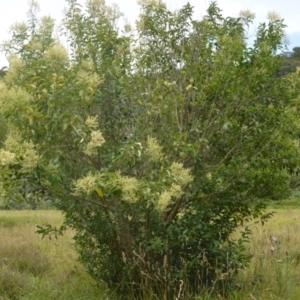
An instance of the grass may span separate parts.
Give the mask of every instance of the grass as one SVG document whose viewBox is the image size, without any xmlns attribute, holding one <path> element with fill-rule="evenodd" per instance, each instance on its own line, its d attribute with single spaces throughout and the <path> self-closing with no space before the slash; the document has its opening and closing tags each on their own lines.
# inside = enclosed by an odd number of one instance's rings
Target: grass
<svg viewBox="0 0 300 300">
<path fill-rule="evenodd" d="M 76 253 L 72 244 L 72 231 L 68 232 L 57 240 L 42 239 L 40 235 L 35 234 L 36 229 L 36 225 L 50 224 L 57 225 L 62 224 L 62 217 L 60 212 L 53 210 L 49 211 L 0 211 L 0 299 L 46 300 L 55 299 L 67 300 L 70 299 L 105 299 L 104 291 L 99 288 L 96 283 L 87 275 L 82 267 L 76 260 Z"/>
<path fill-rule="evenodd" d="M 53 210 L 45 211 L 0 211 L 0 300 L 16 299 L 29 300 L 48 300 L 52 299 L 59 300 L 79 300 L 111 299 L 100 286 L 88 276 L 83 268 L 76 260 L 77 256 L 72 243 L 72 232 L 68 231 L 65 235 L 57 240 L 42 239 L 40 235 L 35 234 L 36 225 L 52 224 L 58 226 L 63 222 L 60 212 Z M 255 222 L 248 224 L 253 233 L 251 240 L 246 250 L 254 256 L 248 269 L 241 271 L 237 278 L 234 288 L 227 296 L 225 300 L 242 300 L 246 299 L 255 300 L 276 300 L 283 299 L 298 300 L 300 292 L 300 209 L 299 200 L 293 200 L 293 206 L 290 200 L 286 204 L 282 202 L 273 204 L 271 210 L 275 211 L 274 217 L 263 226 Z M 209 291 L 193 299 L 199 300 L 224 299 L 220 296 L 214 296 Z"/>
<path fill-rule="evenodd" d="M 253 256 L 250 267 L 241 272 L 238 278 L 240 289 L 238 299 L 245 299 L 253 297 L 252 299 L 299 299 L 300 289 L 299 283 L 300 281 L 300 250 L 299 246 L 300 242 L 300 237 L 299 233 L 300 229 L 300 209 L 281 208 L 275 210 L 275 214 L 273 218 L 263 226 L 255 223 L 249 225 L 252 231 L 252 237 L 247 249 Z"/>
</svg>

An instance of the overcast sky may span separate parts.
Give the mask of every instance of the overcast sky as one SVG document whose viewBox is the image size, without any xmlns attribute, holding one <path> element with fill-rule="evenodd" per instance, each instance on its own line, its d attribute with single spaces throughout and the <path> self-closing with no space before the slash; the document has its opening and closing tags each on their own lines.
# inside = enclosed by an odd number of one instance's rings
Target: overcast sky
<svg viewBox="0 0 300 300">
<path fill-rule="evenodd" d="M 260 22 L 265 21 L 268 11 L 275 11 L 284 19 L 287 26 L 286 32 L 290 43 L 289 48 L 291 49 L 296 46 L 300 46 L 300 9 L 299 0 L 218 0 L 219 7 L 223 10 L 224 15 L 237 16 L 242 9 L 248 9 L 256 14 L 256 20 L 252 29 L 253 33 Z M 14 23 L 26 20 L 26 13 L 28 9 L 27 0 L 0 0 L 0 42 L 9 37 L 8 32 L 9 26 Z M 41 8 L 40 15 L 50 15 L 57 20 L 61 19 L 65 4 L 65 0 L 38 0 Z M 107 0 L 106 3 L 114 3 L 118 4 L 121 10 L 131 23 L 135 20 L 139 12 L 139 6 L 136 4 L 137 0 Z M 204 14 L 211 0 L 191 0 L 189 1 L 195 8 L 195 16 L 201 18 Z M 165 0 L 170 8 L 176 9 L 188 2 L 187 0 Z M 7 64 L 3 54 L 0 54 L 0 68 Z M 79 0 L 83 4 L 86 0 Z"/>
</svg>

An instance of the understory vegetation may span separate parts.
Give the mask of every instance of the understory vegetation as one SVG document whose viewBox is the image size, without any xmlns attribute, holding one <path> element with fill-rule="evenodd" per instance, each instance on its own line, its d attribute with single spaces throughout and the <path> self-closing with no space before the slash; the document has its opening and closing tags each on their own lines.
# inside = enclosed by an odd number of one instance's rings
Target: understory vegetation
<svg viewBox="0 0 300 300">
<path fill-rule="evenodd" d="M 49 300 L 53 299 L 72 300 L 117 299 L 112 291 L 106 290 L 104 285 L 98 283 L 87 275 L 81 264 L 77 261 L 78 256 L 74 248 L 73 232 L 69 230 L 57 239 L 50 240 L 46 238 L 42 239 L 40 235 L 35 234 L 37 225 L 50 224 L 60 226 L 64 220 L 62 214 L 58 210 L 34 211 L 23 210 L 21 211 L 0 211 L 0 254 L 1 258 L 0 269 L 0 295 L 2 300 Z M 300 263 L 299 238 L 300 199 L 291 199 L 277 204 L 268 210 L 275 212 L 275 216 L 263 226 L 259 223 L 251 222 L 247 224 L 253 233 L 246 247 L 248 253 L 252 255 L 249 267 L 240 272 L 233 285 L 224 284 L 223 288 L 227 290 L 226 300 L 242 300 L 246 299 L 267 300 L 285 299 L 297 300 L 300 290 L 298 283 L 300 279 L 299 265 Z M 192 297 L 186 294 L 184 299 L 211 300 L 221 299 L 219 292 L 212 287 Z M 159 299 L 150 294 L 142 300 Z M 129 296 L 128 300 L 135 299 Z M 218 280 L 222 280 L 221 276 Z"/>
<path fill-rule="evenodd" d="M 134 28 L 124 21 L 118 7 L 106 5 L 104 0 L 88 0 L 84 7 L 76 0 L 66 0 L 67 8 L 58 32 L 51 17 L 39 17 L 37 1 L 31 1 L 27 21 L 11 26 L 11 38 L 0 45 L 9 62 L 0 79 L 0 180 L 0 195 L 2 208 L 37 208 L 40 202 L 54 207 L 62 213 L 63 221 L 59 224 L 47 224 L 42 220 L 37 232 L 52 238 L 71 232 L 79 260 L 93 280 L 83 276 L 81 269 L 67 276 L 94 282 L 119 299 L 192 299 L 207 292 L 203 299 L 234 297 L 237 288 L 248 297 L 257 297 L 257 292 L 239 280 L 252 272 L 253 286 L 271 298 L 291 292 L 284 289 L 266 291 L 262 276 L 267 270 L 276 273 L 275 280 L 293 270 L 296 260 L 290 260 L 290 251 L 285 251 L 285 236 L 275 237 L 283 242 L 279 246 L 272 237 L 266 237 L 259 226 L 272 217 L 272 211 L 267 210 L 266 200 L 275 201 L 288 198 L 298 186 L 300 158 L 299 139 L 300 126 L 299 117 L 300 71 L 279 75 L 284 59 L 280 53 L 284 50 L 284 23 L 276 14 L 270 13 L 266 22 L 259 25 L 252 43 L 248 43 L 247 30 L 255 17 L 250 11 L 242 11 L 238 17 L 224 17 L 216 2 L 212 2 L 203 19 L 195 19 L 193 8 L 189 3 L 173 12 L 161 1 L 140 1 L 141 11 Z M 11 241 L 2 249 L 10 263 L 2 265 L 4 271 L 20 277 L 20 294 L 35 279 L 43 286 L 43 276 L 52 272 L 53 261 L 40 248 L 40 242 L 29 252 L 27 242 L 11 231 Z M 19 244 L 20 250 L 11 251 L 10 245 Z M 35 256 L 37 265 L 26 264 Z M 10 256 L 20 252 L 20 261 Z M 53 268 L 53 277 L 60 278 Z"/>
</svg>

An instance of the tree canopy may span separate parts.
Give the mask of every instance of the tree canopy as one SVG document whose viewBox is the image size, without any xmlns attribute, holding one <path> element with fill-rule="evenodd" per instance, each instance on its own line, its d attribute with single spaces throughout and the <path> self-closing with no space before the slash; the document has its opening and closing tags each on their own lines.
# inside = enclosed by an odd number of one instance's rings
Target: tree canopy
<svg viewBox="0 0 300 300">
<path fill-rule="evenodd" d="M 75 0 L 67 0 L 68 7 L 61 29 L 61 35 L 67 39 L 68 49 L 54 37 L 54 21 L 49 17 L 38 18 L 35 12 L 36 4 L 32 4 L 30 21 L 14 25 L 11 39 L 2 45 L 9 58 L 9 69 L 0 84 L 0 98 L 1 114 L 8 127 L 8 132 L 0 152 L 0 180 L 3 197 L 15 197 L 29 201 L 33 195 L 48 196 L 64 214 L 65 222 L 62 228 L 39 228 L 41 233 L 58 234 L 68 226 L 75 230 L 75 242 L 82 261 L 91 275 L 113 288 L 126 298 L 134 286 L 134 293 L 137 298 L 150 291 L 165 299 L 170 299 L 182 291 L 195 293 L 205 286 L 232 279 L 238 270 L 248 264 L 250 258 L 243 251 L 250 232 L 247 228 L 242 231 L 241 239 L 234 239 L 233 233 L 251 219 L 260 217 L 262 221 L 268 219 L 263 199 L 288 197 L 290 190 L 290 175 L 297 170 L 300 158 L 297 136 L 299 126 L 297 109 L 299 97 L 299 73 L 279 78 L 275 76 L 281 65 L 281 59 L 277 54 L 282 47 L 283 25 L 281 20 L 274 19 L 259 26 L 253 46 L 247 45 L 245 31 L 253 16 L 225 17 L 215 2 L 210 5 L 203 19 L 193 19 L 193 7 L 189 3 L 177 11 L 170 11 L 162 1 L 144 1 L 135 31 L 127 23 L 123 29 L 118 25 L 121 15 L 116 6 L 108 6 L 102 1 L 87 1 L 85 8 Z"/>
</svg>

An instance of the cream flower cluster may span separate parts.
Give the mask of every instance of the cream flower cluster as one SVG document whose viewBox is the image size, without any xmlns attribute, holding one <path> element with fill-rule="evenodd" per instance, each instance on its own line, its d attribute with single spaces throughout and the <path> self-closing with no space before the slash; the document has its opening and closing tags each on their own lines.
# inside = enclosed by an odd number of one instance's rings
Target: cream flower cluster
<svg viewBox="0 0 300 300">
<path fill-rule="evenodd" d="M 182 186 L 184 186 L 192 182 L 193 178 L 190 174 L 190 170 L 185 168 L 184 168 L 182 163 L 173 162 L 171 166 L 170 165 L 170 170 L 172 174 L 175 178 L 177 183 Z"/>
<path fill-rule="evenodd" d="M 157 162 L 163 158 L 162 149 L 162 148 L 158 143 L 156 139 L 151 137 L 148 137 L 147 141 L 147 145 L 148 153 L 150 157 L 150 158 L 153 162 Z"/>
<path fill-rule="evenodd" d="M 10 133 L 7 138 L 4 144 L 4 148 L 0 150 L 0 165 L 5 166 L 10 166 L 16 164 L 21 165 L 21 172 L 27 172 L 33 169 L 38 164 L 40 157 L 36 152 L 34 144 L 30 141 L 26 141 L 22 142 L 19 135 L 17 134 Z"/>
<path fill-rule="evenodd" d="M 102 82 L 102 80 L 99 76 L 99 75 L 95 73 L 91 73 L 84 70 L 80 70 L 77 74 L 77 79 L 78 83 L 85 84 L 90 87 L 93 88 L 94 88 Z"/>
<path fill-rule="evenodd" d="M 99 123 L 97 119 L 97 116 L 88 116 L 85 122 L 85 124 L 86 124 L 88 128 L 92 129 L 96 129 L 99 125 Z"/>
<path fill-rule="evenodd" d="M 159 197 L 157 204 L 157 209 L 160 211 L 164 211 L 169 204 L 171 203 L 173 197 L 173 199 L 175 199 L 181 197 L 183 194 L 182 187 L 176 184 L 172 184 L 171 188 L 161 193 L 161 194 Z"/>
<path fill-rule="evenodd" d="M 137 191 L 138 193 L 140 183 L 139 180 L 133 177 L 122 176 L 120 172 L 117 172 L 116 175 L 116 180 L 117 185 L 121 188 L 122 192 L 122 199 L 130 203 L 133 203 L 137 201 L 138 200 L 137 195 Z"/>
<path fill-rule="evenodd" d="M 100 147 L 104 144 L 105 140 L 102 135 L 102 134 L 99 130 L 95 130 L 91 132 L 91 138 L 90 142 L 86 145 L 83 151 L 86 154 L 90 156 L 94 156 L 98 154 L 97 153 L 98 147 Z"/>
<path fill-rule="evenodd" d="M 45 54 L 45 58 L 49 60 L 55 60 L 64 61 L 68 60 L 68 54 L 66 50 L 62 45 L 56 44 L 49 48 Z"/>
<path fill-rule="evenodd" d="M 99 176 L 90 172 L 88 172 L 87 175 L 81 178 L 74 182 L 73 181 L 74 186 L 72 195 L 73 194 L 75 196 L 79 196 L 83 194 L 88 195 L 89 195 L 94 191 L 96 190 L 98 184 L 99 178 Z"/>
<path fill-rule="evenodd" d="M 16 157 L 15 153 L 10 152 L 3 149 L 1 149 L 0 152 L 0 165 L 4 166 L 8 166 L 12 165 L 16 163 Z"/>
<path fill-rule="evenodd" d="M 170 172 L 174 180 L 174 181 L 171 186 L 171 187 L 162 192 L 159 197 L 157 203 L 157 209 L 162 212 L 175 200 L 181 197 L 184 193 L 183 188 L 194 180 L 190 173 L 190 169 L 184 168 L 182 163 L 174 162 L 173 162 L 170 167 Z"/>
</svg>

